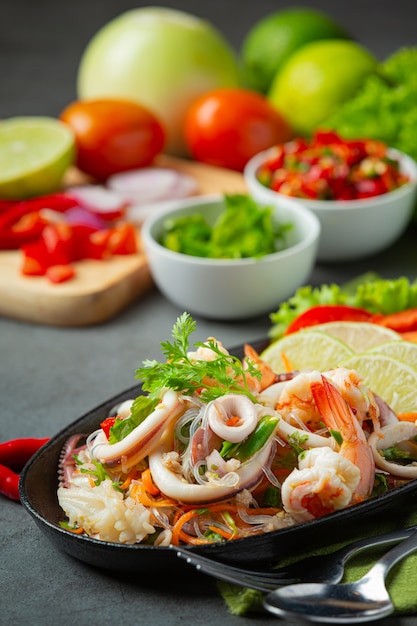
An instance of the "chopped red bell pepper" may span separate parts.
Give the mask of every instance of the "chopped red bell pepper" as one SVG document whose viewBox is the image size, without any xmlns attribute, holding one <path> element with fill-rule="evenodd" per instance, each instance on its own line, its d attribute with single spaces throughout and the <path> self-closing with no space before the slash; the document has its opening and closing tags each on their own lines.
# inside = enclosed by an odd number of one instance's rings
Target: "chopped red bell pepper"
<svg viewBox="0 0 417 626">
<path fill-rule="evenodd" d="M 129 223 L 122 223 L 111 229 L 111 233 L 108 245 L 112 254 L 119 255 L 127 255 L 136 253 L 138 251 L 136 230 L 133 224 Z"/>
<path fill-rule="evenodd" d="M 76 274 L 74 267 L 68 264 L 63 264 L 59 265 L 53 265 L 47 268 L 45 274 L 49 281 L 55 284 L 58 284 L 69 280 L 73 278 Z"/>
<path fill-rule="evenodd" d="M 20 249 L 23 255 L 22 274 L 26 276 L 46 276 L 53 284 L 71 279 L 76 274 L 72 263 L 85 259 L 103 260 L 114 255 L 134 254 L 138 251 L 136 230 L 133 224 L 127 223 L 111 224 L 107 227 L 65 221 L 65 217 L 61 220 L 53 221 L 41 211 L 47 209 L 62 213 L 78 205 L 79 198 L 63 192 L 45 196 L 41 196 L 20 201 L 0 201 L 0 250 Z M 109 220 L 114 213 L 107 212 L 105 218 Z M 115 215 L 119 216 L 121 209 Z"/>
<path fill-rule="evenodd" d="M 285 332 L 285 336 L 304 328 L 334 321 L 344 321 L 369 322 L 373 319 L 373 314 L 361 308 L 344 305 L 317 305 L 306 310 L 290 323 Z"/>
<path fill-rule="evenodd" d="M 101 238 L 97 236 L 100 231 L 93 227 L 83 224 L 75 224 L 72 226 L 73 248 L 73 261 L 77 261 L 85 259 L 94 259 L 101 260 L 110 256 L 108 249 L 107 241 L 105 235 Z"/>
</svg>

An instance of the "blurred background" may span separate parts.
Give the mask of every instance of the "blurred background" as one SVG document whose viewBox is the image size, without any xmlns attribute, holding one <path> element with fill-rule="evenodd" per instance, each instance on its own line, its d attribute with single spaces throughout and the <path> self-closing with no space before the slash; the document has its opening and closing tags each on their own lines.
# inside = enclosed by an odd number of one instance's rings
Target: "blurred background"
<svg viewBox="0 0 417 626">
<path fill-rule="evenodd" d="M 76 98 L 76 75 L 81 55 L 92 36 L 108 21 L 130 9 L 153 4 L 136 0 L 0 0 L 0 117 L 8 117 L 16 115 L 58 115 L 67 104 Z M 397 0 L 393 2 L 378 2 L 374 0 L 348 0 L 344 1 L 320 0 L 295 2 L 272 0 L 166 0 L 159 5 L 186 11 L 209 20 L 221 31 L 238 52 L 246 34 L 253 24 L 268 13 L 292 6 L 312 7 L 324 11 L 339 21 L 356 40 L 364 44 L 381 60 L 402 46 L 417 45 L 417 0 Z"/>
</svg>

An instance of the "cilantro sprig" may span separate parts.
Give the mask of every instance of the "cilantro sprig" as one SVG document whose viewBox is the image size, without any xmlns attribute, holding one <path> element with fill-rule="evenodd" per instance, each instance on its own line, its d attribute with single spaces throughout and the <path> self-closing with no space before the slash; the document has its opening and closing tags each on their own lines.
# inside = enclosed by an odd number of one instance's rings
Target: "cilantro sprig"
<svg viewBox="0 0 417 626">
<path fill-rule="evenodd" d="M 251 400 L 256 401 L 248 386 L 247 376 L 259 378 L 261 373 L 252 362 L 248 361 L 246 370 L 240 359 L 232 355 L 224 354 L 213 338 L 206 341 L 193 344 L 195 348 L 204 347 L 210 349 L 216 354 L 216 359 L 209 361 L 195 360 L 188 356 L 190 349 L 190 336 L 196 329 L 196 323 L 188 313 L 184 313 L 177 319 L 172 331 L 172 341 L 161 341 L 161 349 L 166 359 L 163 363 L 156 360 L 143 360 L 143 366 L 136 371 L 136 377 L 142 380 L 142 389 L 148 392 L 151 399 L 159 397 L 165 389 L 171 389 L 185 395 L 192 395 L 199 390 L 201 401 L 208 402 L 228 393 L 235 393 L 248 396 Z M 135 405 L 131 410 L 135 413 Z"/>
<path fill-rule="evenodd" d="M 196 323 L 186 311 L 176 321 L 172 330 L 172 341 L 161 341 L 161 350 L 166 359 L 163 363 L 156 360 L 144 360 L 141 367 L 137 369 L 135 377 L 141 380 L 143 395 L 139 395 L 132 404 L 130 416 L 125 419 L 117 418 L 109 433 L 109 442 L 112 444 L 122 440 L 150 415 L 160 401 L 165 390 L 170 389 L 189 397 L 198 391 L 200 399 L 204 402 L 208 402 L 228 393 L 247 395 L 252 401 L 256 401 L 250 390 L 247 377 L 261 378 L 261 371 L 248 359 L 245 370 L 240 359 L 232 355 L 224 354 L 214 339 L 193 344 L 195 348 L 204 347 L 212 350 L 216 356 L 212 361 L 201 361 L 190 358 L 190 336 L 196 329 Z"/>
</svg>

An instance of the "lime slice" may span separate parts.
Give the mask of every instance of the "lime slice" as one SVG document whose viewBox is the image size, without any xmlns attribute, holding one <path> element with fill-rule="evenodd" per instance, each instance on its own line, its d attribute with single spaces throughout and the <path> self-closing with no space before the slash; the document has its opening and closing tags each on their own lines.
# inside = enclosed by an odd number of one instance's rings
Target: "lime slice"
<svg viewBox="0 0 417 626">
<path fill-rule="evenodd" d="M 313 330 L 319 330 L 329 334 L 339 339 L 348 345 L 354 352 L 361 353 L 367 351 L 375 346 L 388 342 L 394 342 L 402 340 L 401 336 L 393 330 L 375 324 L 364 322 L 342 322 L 336 321 L 322 324 L 315 326 Z"/>
<path fill-rule="evenodd" d="M 354 351 L 342 341 L 337 338 L 323 332 L 314 330 L 302 331 L 286 336 L 270 345 L 262 352 L 261 358 L 268 363 L 275 372 L 280 373 L 287 371 L 286 361 L 290 363 L 291 369 L 298 370 L 314 369 L 322 371 L 336 367 L 343 361 L 354 355 Z"/>
<path fill-rule="evenodd" d="M 394 341 L 381 344 L 374 347 L 366 352 L 369 354 L 375 354 L 388 356 L 399 360 L 405 363 L 417 371 L 417 344 L 402 340 L 404 341 Z"/>
<path fill-rule="evenodd" d="M 367 353 L 353 356 L 341 363 L 342 367 L 356 370 L 364 379 L 365 384 L 369 386 L 371 390 L 385 400 L 395 412 L 417 411 L 417 370 L 406 363 L 392 357 L 376 353 Z"/>
<path fill-rule="evenodd" d="M 18 117 L 0 121 L 0 198 L 17 199 L 54 192 L 60 185 L 65 172 L 69 166 L 73 163 L 75 154 L 75 140 L 72 130 L 65 124 L 52 118 L 44 117 Z"/>
</svg>

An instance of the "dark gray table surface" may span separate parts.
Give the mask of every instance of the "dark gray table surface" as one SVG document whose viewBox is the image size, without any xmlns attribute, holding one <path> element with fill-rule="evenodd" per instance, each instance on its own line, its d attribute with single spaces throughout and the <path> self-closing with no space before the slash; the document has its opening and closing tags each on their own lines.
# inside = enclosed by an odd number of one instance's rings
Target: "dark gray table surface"
<svg viewBox="0 0 417 626">
<path fill-rule="evenodd" d="M 29 436 L 50 436 L 101 402 L 134 384 L 134 372 L 144 358 L 160 358 L 160 340 L 168 337 L 179 310 L 154 291 L 110 322 L 90 328 L 57 328 L 31 324 L 0 317 L 0 440 Z M 37 528 L 22 506 L 0 497 L 0 624 L 18 626 L 33 625 L 90 626 L 122 623 L 150 625 L 217 624 L 232 626 L 275 623 L 273 616 L 237 617 L 229 614 L 212 581 L 198 574 L 185 586 L 173 576 L 161 576 L 158 584 L 149 584 L 109 571 L 99 571 L 58 551 Z M 88 41 L 102 25 L 125 10 L 146 4 L 124 0 L 73 0 L 69 2 L 42 0 L 0 0 L 0 117 L 19 115 L 57 115 L 75 96 L 75 77 L 80 57 Z M 398 0 L 394 3 L 365 0 L 305 2 L 301 5 L 324 9 L 340 21 L 381 59 L 404 45 L 416 45 L 416 0 Z M 220 28 L 237 49 L 250 26 L 264 14 L 294 3 L 269 0 L 212 0 L 208 2 L 173 0 L 164 4 L 208 18 Z M 400 241 L 384 253 L 360 262 L 316 266 L 311 279 L 312 284 L 334 281 L 341 282 L 367 270 L 374 270 L 387 277 L 417 276 L 416 229 L 413 225 Z M 270 327 L 268 315 L 258 319 L 235 323 L 219 323 L 197 318 L 198 330 L 194 339 L 203 340 L 210 335 L 221 339 L 228 347 L 265 337 Z M 384 625 L 412 625 L 416 617 L 393 617 L 383 620 Z M 282 620 L 284 624 L 295 625 L 298 620 Z"/>
</svg>

